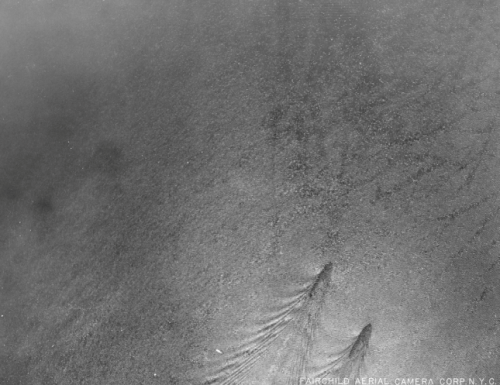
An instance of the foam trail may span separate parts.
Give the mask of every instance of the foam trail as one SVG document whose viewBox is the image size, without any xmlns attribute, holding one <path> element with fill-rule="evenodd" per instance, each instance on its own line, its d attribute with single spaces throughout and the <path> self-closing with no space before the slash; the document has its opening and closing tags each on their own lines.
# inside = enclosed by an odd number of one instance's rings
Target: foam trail
<svg viewBox="0 0 500 385">
<path fill-rule="evenodd" d="M 301 378 L 306 377 L 309 370 L 308 365 L 314 349 L 314 345 L 326 294 L 330 286 L 331 274 L 334 265 L 329 261 L 317 276 L 306 292 L 306 299 L 293 322 L 292 337 L 292 346 L 287 347 L 287 351 L 281 360 L 278 366 L 278 373 L 273 377 L 272 385 L 280 385 L 284 383 L 291 385 L 299 384 Z"/>
<path fill-rule="evenodd" d="M 221 357 L 226 364 L 219 368 L 214 375 L 205 378 L 205 383 L 217 383 L 221 385 L 238 385 L 246 381 L 246 377 L 254 365 L 263 357 L 265 353 L 279 337 L 289 335 L 284 343 L 284 355 L 277 358 L 279 373 L 275 379 L 283 374 L 285 382 L 272 382 L 281 385 L 282 383 L 293 384 L 298 383 L 300 377 L 306 374 L 310 354 L 311 354 L 325 296 L 330 284 L 331 274 L 334 265 L 330 262 L 325 265 L 319 274 L 315 277 L 314 282 L 301 291 L 271 316 L 257 325 L 263 325 L 234 353 L 228 357 Z M 288 334 L 282 334 L 289 328 Z"/>
<path fill-rule="evenodd" d="M 353 343 L 337 355 L 317 377 L 322 378 L 332 376 L 342 378 L 349 378 L 353 383 L 355 379 L 360 377 L 364 368 L 364 360 L 369 347 L 369 343 L 372 331 L 372 324 L 367 324 L 362 330 Z"/>
</svg>

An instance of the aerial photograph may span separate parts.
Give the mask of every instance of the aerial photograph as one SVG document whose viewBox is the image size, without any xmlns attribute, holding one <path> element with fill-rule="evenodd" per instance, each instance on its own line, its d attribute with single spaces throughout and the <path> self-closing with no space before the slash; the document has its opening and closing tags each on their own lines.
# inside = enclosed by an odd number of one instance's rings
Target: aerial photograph
<svg viewBox="0 0 500 385">
<path fill-rule="evenodd" d="M 500 385 L 500 0 L 1 0 L 0 5 L 0 385 Z"/>
</svg>

